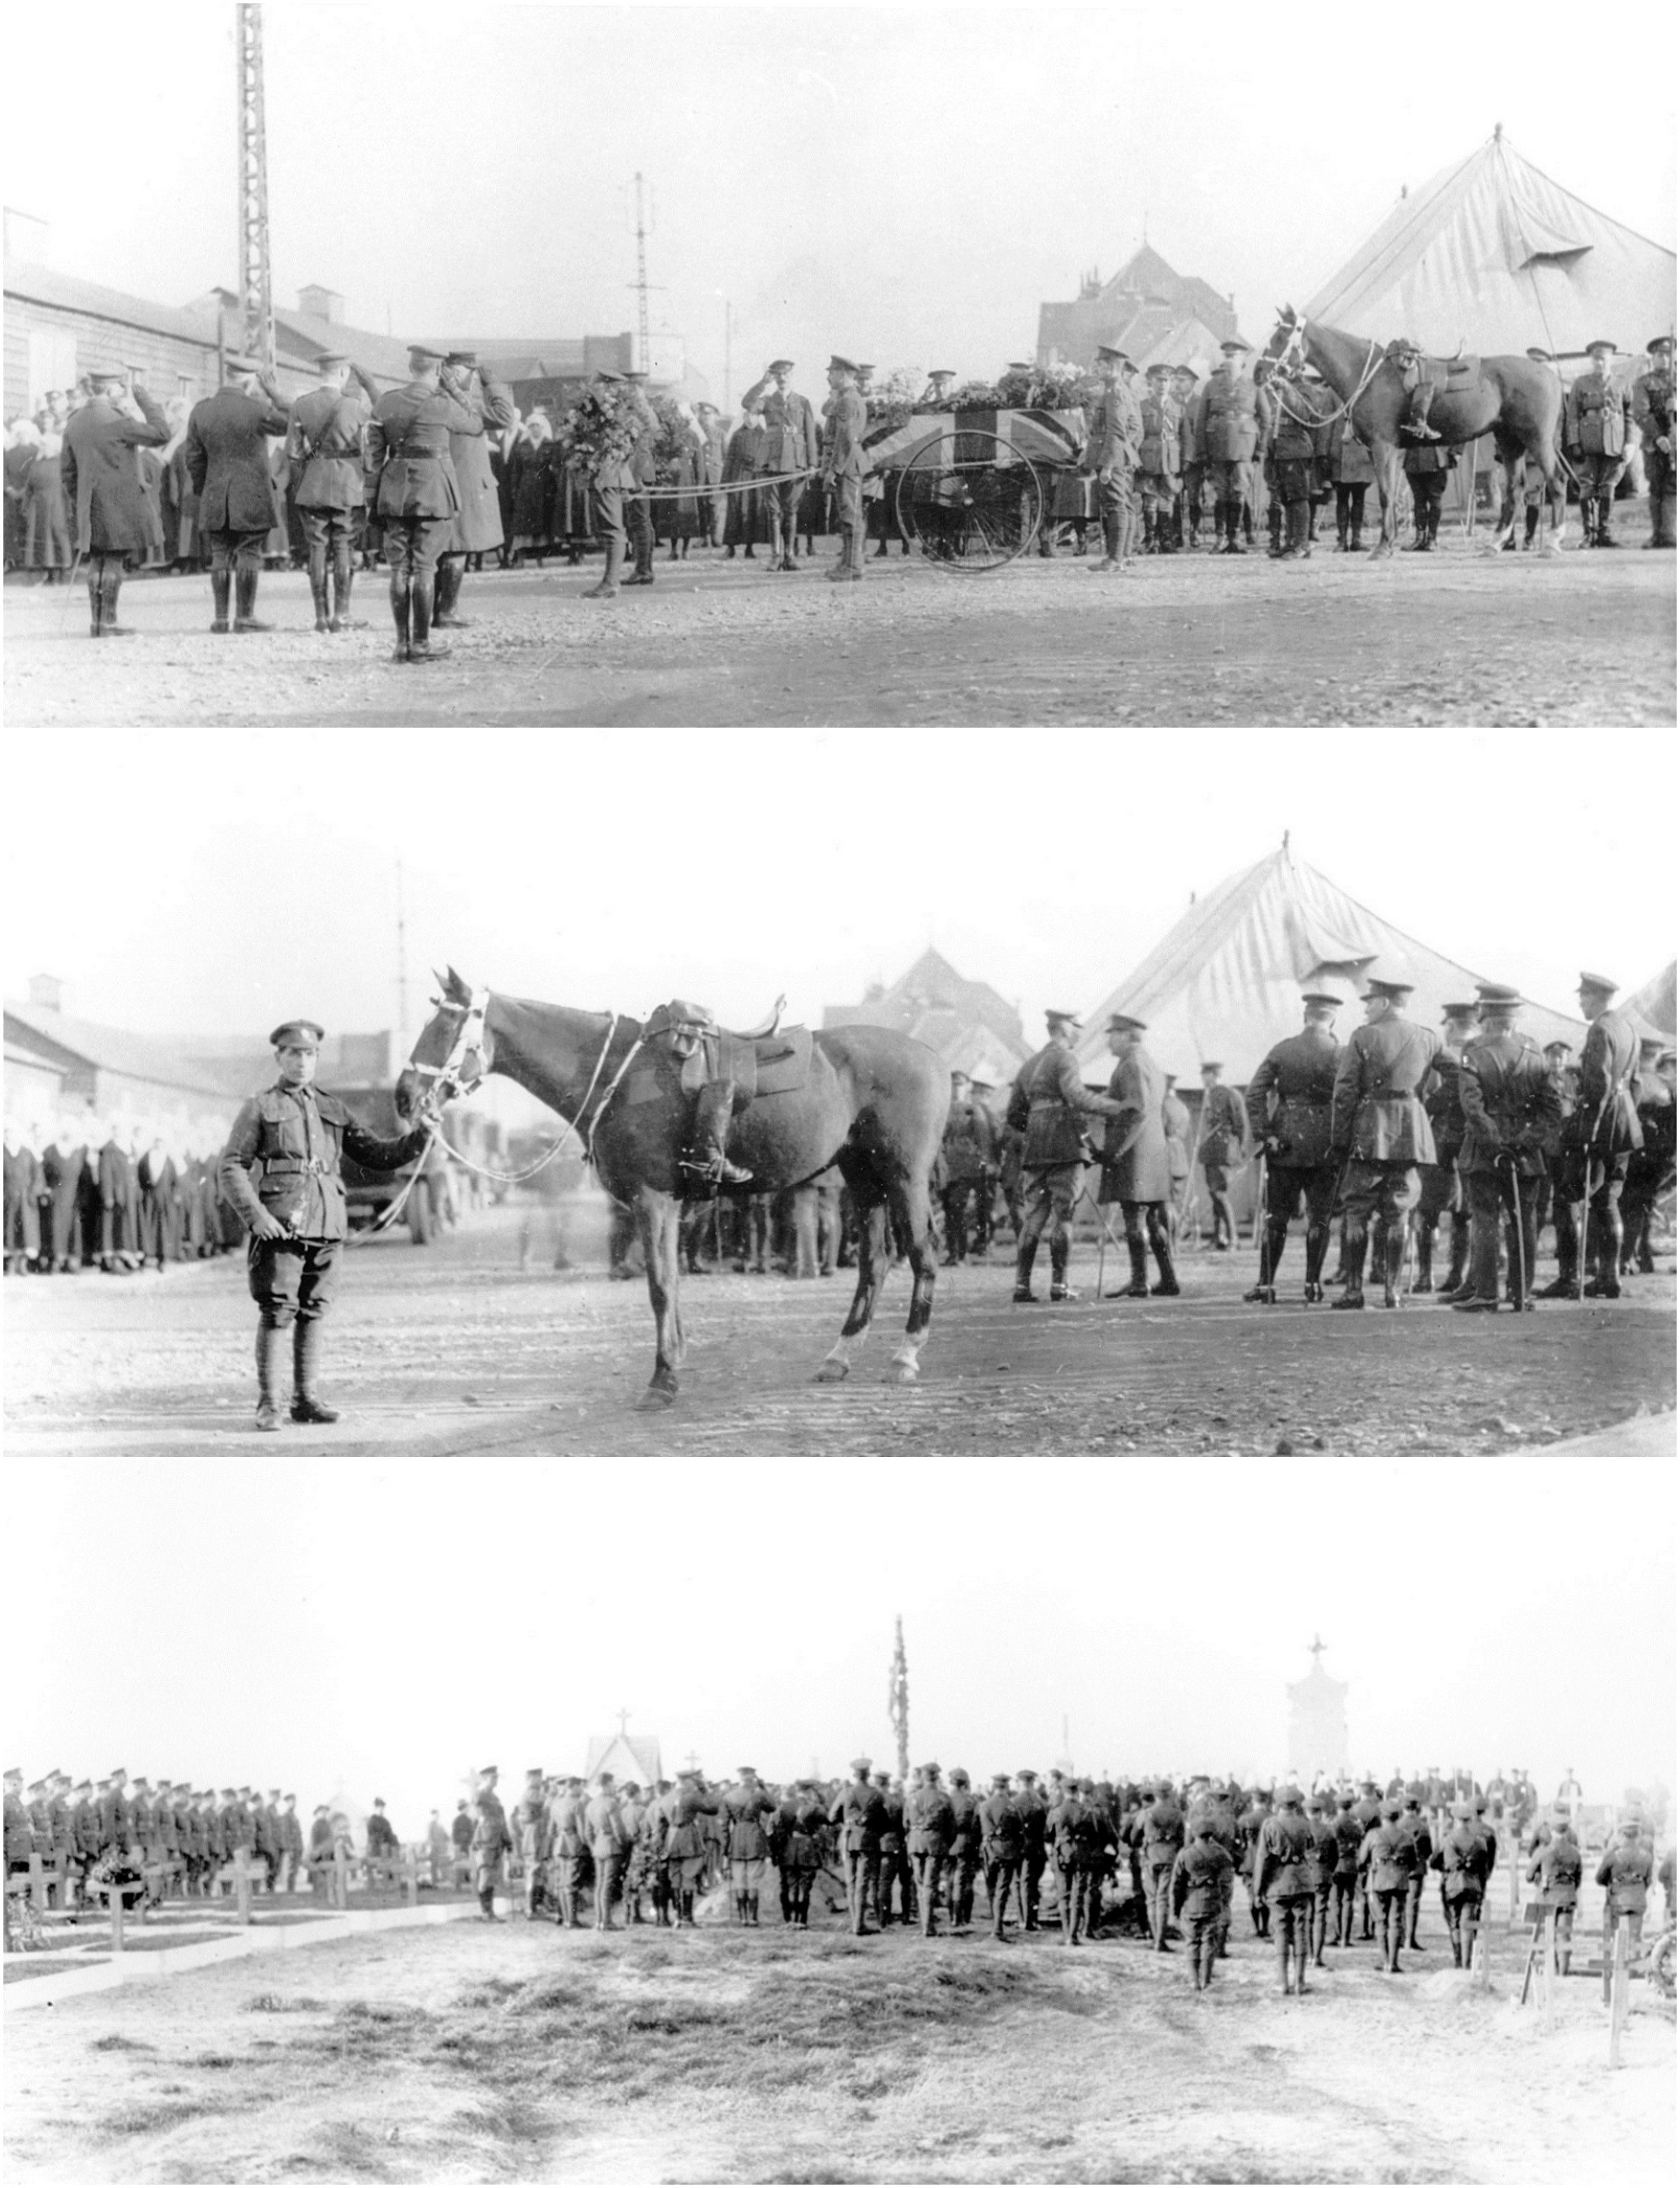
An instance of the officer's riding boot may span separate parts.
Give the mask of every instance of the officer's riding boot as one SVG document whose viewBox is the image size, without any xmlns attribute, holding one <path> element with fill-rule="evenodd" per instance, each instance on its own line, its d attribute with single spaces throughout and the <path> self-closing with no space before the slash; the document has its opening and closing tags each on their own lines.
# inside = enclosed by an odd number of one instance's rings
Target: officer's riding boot
<svg viewBox="0 0 1680 2188">
<path fill-rule="evenodd" d="M 1470 1247 L 1471 1227 L 1469 1214 L 1460 1210 L 1452 1215 L 1451 1220 L 1451 1261 L 1443 1289 L 1448 1296 L 1457 1293 L 1464 1287 Z"/>
<path fill-rule="evenodd" d="M 1550 1283 L 1536 1290 L 1534 1297 L 1577 1299 L 1580 1295 L 1579 1238 L 1571 1203 L 1555 1197 L 1553 1207 L 1559 1270 L 1558 1277 Z"/>
<path fill-rule="evenodd" d="M 684 1167 L 712 1183 L 736 1186 L 750 1181 L 753 1172 L 728 1160 L 724 1150 L 734 1095 L 733 1081 L 724 1080 L 703 1086 L 695 1101 L 691 1126 L 692 1152 Z"/>
<path fill-rule="evenodd" d="M 433 620 L 438 627 L 471 628 L 470 620 L 459 615 L 457 610 L 465 574 L 463 562 L 459 557 L 449 556 L 438 565 L 436 606 Z"/>
<path fill-rule="evenodd" d="M 1276 1937 L 1276 1953 L 1283 1994 L 1287 1997 L 1292 1993 L 1291 1965 L 1293 1956 L 1293 1945 L 1287 1923 L 1280 1923 Z"/>
<path fill-rule="evenodd" d="M 1402 1273 L 1408 1218 L 1402 1216 L 1398 1221 L 1390 1222 L 1382 1234 L 1384 1283 L 1383 1305 L 1386 1308 L 1397 1308 L 1399 1302 L 1399 1287 Z"/>
<path fill-rule="evenodd" d="M 346 542 L 336 550 L 331 572 L 332 608 L 329 628 L 335 633 L 366 627 L 352 620 L 351 612 L 351 601 L 354 572 L 349 545 Z"/>
<path fill-rule="evenodd" d="M 1582 530 L 1582 548 L 1591 548 L 1596 544 L 1596 501 L 1583 495 L 1579 501 L 1578 508 Z"/>
<path fill-rule="evenodd" d="M 411 658 L 411 623 L 412 578 L 410 574 L 392 567 L 390 581 L 390 599 L 396 635 L 396 642 L 392 658 L 393 662 L 406 663 Z"/>
<path fill-rule="evenodd" d="M 609 599 L 617 596 L 623 552 L 622 543 L 609 539 L 605 549 L 605 563 L 601 579 L 595 587 L 587 589 L 582 596 L 586 599 Z M 749 545 L 747 553 L 753 552 Z"/>
<path fill-rule="evenodd" d="M 1050 1296 L 1052 1302 L 1078 1300 L 1079 1294 L 1069 1288 L 1066 1281 L 1069 1241 L 1065 1231 L 1052 1236 L 1051 1245 L 1051 1279 Z"/>
<path fill-rule="evenodd" d="M 1412 1288 L 1415 1292 L 1424 1294 L 1433 1293 L 1432 1259 L 1437 1225 L 1433 1221 L 1419 1221 L 1416 1238 L 1416 1267 Z"/>
<path fill-rule="evenodd" d="M 1332 1303 L 1334 1310 L 1351 1309 L 1359 1310 L 1364 1308 L 1363 1283 L 1367 1250 L 1367 1232 L 1362 1223 L 1356 1227 L 1350 1221 L 1345 1245 L 1345 1257 L 1347 1269 L 1346 1287 L 1342 1296 Z"/>
<path fill-rule="evenodd" d="M 1598 1252 L 1594 1263 L 1595 1273 L 1594 1285 L 1587 1289 L 1587 1295 L 1617 1299 L 1621 1296 L 1620 1270 L 1623 1238 L 1623 1226 L 1620 1209 L 1613 1207 L 1596 1211 Z"/>
<path fill-rule="evenodd" d="M 90 636 L 96 639 L 103 637 L 103 558 L 95 557 L 89 561 L 87 582 L 89 601 L 90 622 Z"/>
<path fill-rule="evenodd" d="M 212 634 L 228 634 L 230 629 L 229 612 L 233 573 L 228 569 L 212 569 L 211 574 L 213 608 Z"/>
<path fill-rule="evenodd" d="M 120 555 L 106 557 L 101 582 L 103 633 L 107 636 L 129 634 L 118 621 L 118 601 L 125 572 L 125 562 Z"/>
<path fill-rule="evenodd" d="M 1146 1298 L 1149 1297 L 1147 1248 L 1143 1239 L 1128 1237 L 1126 1242 L 1130 1264 L 1131 1275 L 1130 1285 L 1108 1294 L 1111 1298 Z"/>
<path fill-rule="evenodd" d="M 294 1422 L 328 1425 L 339 1419 L 339 1412 L 322 1403 L 313 1393 L 321 1347 L 321 1325 L 317 1317 L 300 1315 L 294 1325 L 294 1395 L 290 1414 Z"/>
<path fill-rule="evenodd" d="M 1322 1277 L 1322 1266 L 1329 1239 L 1328 1224 L 1309 1222 L 1305 1242 L 1306 1268 L 1305 1272 L 1305 1294 L 1308 1303 L 1321 1303 L 1324 1295 Z"/>
<path fill-rule="evenodd" d="M 1037 1240 L 1022 1243 L 1018 1250 L 1013 1300 L 1015 1303 L 1034 1303 L 1036 1298 L 1031 1288 L 1031 1278 L 1037 1246 Z"/>
<path fill-rule="evenodd" d="M 1251 522 L 1246 502 L 1234 501 L 1226 505 L 1227 537 L 1226 551 L 1232 555 L 1245 555 L 1248 550 L 1244 522 Z"/>
<path fill-rule="evenodd" d="M 328 584 L 326 554 L 324 545 L 310 550 L 307 564 L 308 581 L 315 612 L 314 629 L 317 633 L 324 634 L 330 629 L 330 623 L 327 589 Z"/>
<path fill-rule="evenodd" d="M 269 632 L 273 626 L 257 621 L 255 612 L 259 571 L 249 568 L 235 568 L 235 634 L 258 634 Z"/>
<path fill-rule="evenodd" d="M 258 1392 L 255 1425 L 261 1433 L 278 1432 L 279 1423 L 273 1401 L 276 1362 L 283 1340 L 282 1332 L 265 1319 L 259 1321 L 256 1339 L 256 1358 Z"/>
<path fill-rule="evenodd" d="M 1147 1225 L 1149 1245 L 1153 1255 L 1159 1273 L 1159 1280 L 1151 1289 L 1153 1296 L 1175 1297 L 1180 1295 L 1181 1289 L 1176 1276 L 1173 1256 L 1171 1235 L 1166 1222 L 1158 1211 L 1152 1211 Z"/>
<path fill-rule="evenodd" d="M 430 640 L 434 612 L 434 579 L 431 572 L 415 572 L 412 581 L 411 603 L 413 632 L 409 657 L 415 662 L 431 662 L 448 657 L 449 648 L 446 646 L 433 646 Z"/>
<path fill-rule="evenodd" d="M 1619 547 L 1620 543 L 1615 539 L 1612 527 L 1613 496 L 1601 496 L 1598 502 L 1598 516 L 1596 544 L 1599 548 L 1612 549 Z"/>
<path fill-rule="evenodd" d="M 1536 534 L 1541 511 L 1536 504 L 1525 510 L 1524 543 L 1525 551 L 1531 549 Z"/>
<path fill-rule="evenodd" d="M 1658 500 L 1656 514 L 1656 532 L 1652 544 L 1659 548 L 1675 549 L 1677 543 L 1677 506 L 1675 495 L 1672 488 Z"/>
</svg>

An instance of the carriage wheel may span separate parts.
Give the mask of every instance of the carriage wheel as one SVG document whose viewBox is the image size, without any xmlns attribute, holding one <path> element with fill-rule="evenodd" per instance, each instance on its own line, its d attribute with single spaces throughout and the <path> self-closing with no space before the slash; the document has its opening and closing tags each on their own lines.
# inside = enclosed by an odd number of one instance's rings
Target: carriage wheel
<svg viewBox="0 0 1680 2188">
<path fill-rule="evenodd" d="M 1002 567 L 1024 552 L 1037 535 L 1043 509 L 1043 492 L 1034 468 L 995 434 L 978 430 L 957 431 L 945 456 L 946 437 L 937 434 L 912 451 L 899 479 L 894 502 L 900 530 L 936 567 L 954 574 L 982 574 Z"/>
</svg>

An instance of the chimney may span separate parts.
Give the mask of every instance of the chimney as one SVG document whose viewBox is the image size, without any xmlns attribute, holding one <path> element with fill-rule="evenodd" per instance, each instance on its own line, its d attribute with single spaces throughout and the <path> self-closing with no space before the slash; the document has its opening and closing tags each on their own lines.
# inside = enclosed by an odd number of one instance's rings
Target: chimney
<svg viewBox="0 0 1680 2188">
<path fill-rule="evenodd" d="M 343 315 L 343 297 L 339 294 L 321 285 L 311 285 L 300 289 L 298 295 L 298 308 L 301 313 L 336 324 L 341 323 Z"/>
<path fill-rule="evenodd" d="M 62 1009 L 64 982 L 58 977 L 44 973 L 31 976 L 29 982 L 29 996 L 31 1007 L 45 1012 L 60 1012 Z"/>
</svg>

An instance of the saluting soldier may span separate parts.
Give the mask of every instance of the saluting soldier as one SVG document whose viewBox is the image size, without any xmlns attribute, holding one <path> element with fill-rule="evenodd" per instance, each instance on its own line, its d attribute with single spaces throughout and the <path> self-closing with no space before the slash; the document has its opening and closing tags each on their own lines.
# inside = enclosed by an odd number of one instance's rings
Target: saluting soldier
<svg viewBox="0 0 1680 2188">
<path fill-rule="evenodd" d="M 288 432 L 289 419 L 272 376 L 257 359 L 235 364 L 228 383 L 194 407 L 189 418 L 184 450 L 185 465 L 199 504 L 197 522 L 211 545 L 212 633 L 266 633 L 274 628 L 256 619 L 256 599 L 268 536 L 274 522 L 274 492 L 267 443 Z M 231 589 L 234 612 L 231 627 L 228 617 Z"/>
<path fill-rule="evenodd" d="M 860 368 L 844 357 L 832 356 L 827 375 L 832 395 L 826 406 L 820 460 L 820 482 L 835 489 L 842 550 L 837 564 L 826 573 L 835 581 L 861 581 L 864 575 L 865 515 L 861 493 L 871 462 L 862 446 L 867 426 L 867 407 L 857 385 Z"/>
<path fill-rule="evenodd" d="M 1081 468 L 1096 476 L 1104 550 L 1102 560 L 1091 567 L 1094 574 L 1111 576 L 1122 572 L 1129 558 L 1133 474 L 1143 438 L 1142 414 L 1125 377 L 1130 361 L 1120 348 L 1102 344 L 1097 352 L 1103 392 L 1091 414 Z"/>
<path fill-rule="evenodd" d="M 794 364 L 786 358 L 775 359 L 742 398 L 744 411 L 764 420 L 765 437 L 758 463 L 766 484 L 762 490 L 762 509 L 769 527 L 770 553 L 767 570 L 798 574 L 795 555 L 798 511 L 807 475 L 816 470 L 820 460 L 819 429 L 810 402 L 790 386 Z"/>
<path fill-rule="evenodd" d="M 368 1133 L 338 1098 L 317 1092 L 314 1084 L 324 1030 L 313 1021 L 285 1021 L 270 1035 L 279 1075 L 273 1086 L 242 1105 L 223 1153 L 218 1172 L 222 1192 L 247 1228 L 249 1289 L 260 1311 L 256 1346 L 258 1391 L 256 1426 L 270 1433 L 279 1428 L 274 1402 L 275 1365 L 286 1329 L 293 1331 L 294 1389 L 290 1418 L 301 1424 L 330 1424 L 340 1416 L 315 1393 L 321 1347 L 321 1322 L 335 1298 L 348 1217 L 340 1164 L 344 1154 L 369 1170 L 392 1170 L 420 1155 L 431 1135 L 426 1122 L 392 1140 Z"/>
<path fill-rule="evenodd" d="M 481 372 L 475 352 L 459 349 L 447 354 L 440 375 L 440 389 L 478 422 L 472 431 L 450 430 L 449 449 L 459 498 L 447 544 L 441 551 L 437 572 L 434 623 L 439 627 L 470 628 L 468 621 L 456 613 L 467 556 L 500 548 L 505 539 L 498 485 L 491 461 L 492 439 L 515 428 L 519 416 L 508 387 L 488 373 Z"/>
<path fill-rule="evenodd" d="M 1367 971 L 1366 1023 L 1355 1029 L 1339 1059 L 1333 1097 L 1331 1142 L 1333 1156 L 1344 1164 L 1344 1199 L 1346 1214 L 1347 1289 L 1333 1307 L 1362 1309 L 1367 1243 L 1374 1243 L 1373 1270 L 1382 1272 L 1384 1307 L 1397 1307 L 1407 1221 L 1419 1195 L 1418 1164 L 1435 1159 L 1435 1142 L 1420 1093 L 1441 1047 L 1436 1035 L 1405 1019 L 1404 1005 L 1415 984 L 1393 971 Z"/>
<path fill-rule="evenodd" d="M 1508 1294 L 1515 1311 L 1530 1310 L 1537 1239 L 1536 1196 L 1546 1164 L 1545 1140 L 1561 1119 L 1556 1087 L 1536 1043 L 1514 1028 L 1521 998 L 1514 989 L 1494 984 L 1480 984 L 1482 1029 L 1465 1050 L 1457 1070 L 1466 1127 L 1459 1164 L 1469 1194 L 1472 1227 L 1470 1282 L 1468 1295 L 1452 1299 L 1455 1311 L 1497 1312 L 1498 1300 L 1498 1233 L 1502 1208 L 1511 1227 Z"/>
<path fill-rule="evenodd" d="M 1207 470 L 1214 482 L 1214 515 L 1215 539 L 1223 532 L 1224 544 L 1216 551 L 1237 555 L 1247 551 L 1238 534 L 1251 499 L 1253 462 L 1269 433 L 1271 402 L 1243 368 L 1249 347 L 1240 340 L 1230 339 L 1221 343 L 1221 362 L 1204 386 L 1198 401 L 1197 426 Z"/>
<path fill-rule="evenodd" d="M 116 620 L 121 582 L 134 557 L 146 558 L 152 543 L 147 503 L 135 451 L 166 445 L 172 436 L 168 420 L 146 390 L 139 375 L 116 365 L 90 371 L 91 398 L 70 415 L 64 429 L 59 466 L 65 500 L 75 529 L 74 547 L 85 561 L 90 606 L 90 635 L 98 638 L 132 634 Z"/>
<path fill-rule="evenodd" d="M 1153 1295 L 1179 1295 L 1167 1215 L 1173 1185 L 1164 1116 L 1165 1079 L 1143 1043 L 1147 1024 L 1128 1013 L 1114 1012 L 1108 1022 L 1109 1047 L 1117 1059 L 1108 1091 L 1119 1108 L 1108 1125 L 1098 1198 L 1101 1204 L 1121 1205 L 1130 1269 L 1130 1284 L 1108 1297 L 1149 1297 L 1148 1255 L 1153 1249 L 1159 1276 Z"/>
<path fill-rule="evenodd" d="M 1659 336 L 1646 345 L 1651 365 L 1633 384 L 1631 403 L 1632 421 L 1640 430 L 1652 525 L 1652 536 L 1645 544 L 1655 550 L 1676 547 L 1675 375 L 1675 345 L 1672 336 Z"/>
<path fill-rule="evenodd" d="M 322 385 L 296 398 L 290 405 L 286 442 L 293 499 L 305 534 L 316 632 L 338 633 L 365 626 L 352 621 L 350 611 L 353 566 L 364 510 L 363 433 L 380 392 L 369 375 L 345 353 L 325 353 L 316 362 Z"/>
<path fill-rule="evenodd" d="M 1564 421 L 1564 449 L 1576 470 L 1584 546 L 1603 549 L 1618 546 L 1610 529 L 1614 494 L 1629 460 L 1630 397 L 1610 377 L 1616 346 L 1603 338 L 1587 344 L 1589 369 L 1572 381 L 1565 399 Z"/>
<path fill-rule="evenodd" d="M 1629 1015 L 1611 1007 L 1617 984 L 1600 974 L 1582 973 L 1577 991 L 1581 1013 L 1590 1022 L 1580 1062 L 1577 1104 L 1568 1137 L 1573 1157 L 1570 1182 L 1570 1199 L 1587 1203 L 1582 1232 L 1582 1292 L 1586 1297 L 1619 1298 L 1622 1227 L 1620 1203 L 1630 1158 L 1643 1143 L 1632 1090 L 1638 1057 L 1638 1035 Z"/>
<path fill-rule="evenodd" d="M 397 640 L 392 661 L 425 663 L 444 657 L 449 649 L 431 644 L 438 556 L 446 550 L 461 500 L 451 451 L 454 435 L 477 436 L 484 431 L 482 414 L 468 409 L 441 385 L 442 354 L 422 345 L 413 345 L 409 351 L 409 384 L 381 396 L 368 426 L 364 488 L 374 515 L 381 526 L 383 548 L 390 570 L 390 595 Z"/>
<path fill-rule="evenodd" d="M 1029 1207 L 1018 1237 L 1014 1302 L 1035 1303 L 1030 1279 L 1039 1241 L 1047 1225 L 1051 1229 L 1051 1301 L 1076 1299 L 1065 1281 L 1073 1210 L 1080 1191 L 1086 1148 L 1081 1119 L 1085 1115 L 1117 1116 L 1120 1105 L 1111 1097 L 1091 1093 L 1084 1086 L 1071 1052 L 1081 1024 L 1071 1011 L 1055 1009 L 1046 1012 L 1048 1041 L 1018 1072 L 1009 1098 L 1008 1123 L 1026 1135 L 1021 1159 Z"/>
<path fill-rule="evenodd" d="M 1305 1207 L 1307 1222 L 1305 1249 L 1305 1298 L 1309 1304 L 1322 1300 L 1322 1269 L 1329 1235 L 1339 1170 L 1331 1152 L 1331 1108 L 1339 1048 L 1333 1027 L 1341 998 L 1324 990 L 1303 991 L 1303 1030 L 1272 1047 L 1254 1073 L 1246 1091 L 1249 1128 L 1265 1159 L 1265 1236 L 1258 1283 L 1243 1296 L 1251 1303 L 1275 1304 L 1277 1272 L 1287 1244 L 1289 1221 Z"/>
</svg>

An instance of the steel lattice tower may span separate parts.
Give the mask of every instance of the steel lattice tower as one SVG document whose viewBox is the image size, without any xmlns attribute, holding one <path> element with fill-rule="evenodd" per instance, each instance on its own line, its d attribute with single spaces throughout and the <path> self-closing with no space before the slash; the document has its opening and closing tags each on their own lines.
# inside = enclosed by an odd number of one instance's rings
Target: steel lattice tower
<svg viewBox="0 0 1680 2188">
<path fill-rule="evenodd" d="M 643 175 L 638 171 L 635 177 L 638 316 L 638 344 L 637 367 L 645 373 L 650 370 L 650 335 L 646 239 L 646 235 Z"/>
<path fill-rule="evenodd" d="M 245 354 L 261 360 L 272 373 L 275 364 L 275 336 L 269 254 L 261 8 L 255 4 L 240 4 L 237 8 L 239 123 L 239 207 L 241 330 Z"/>
</svg>

